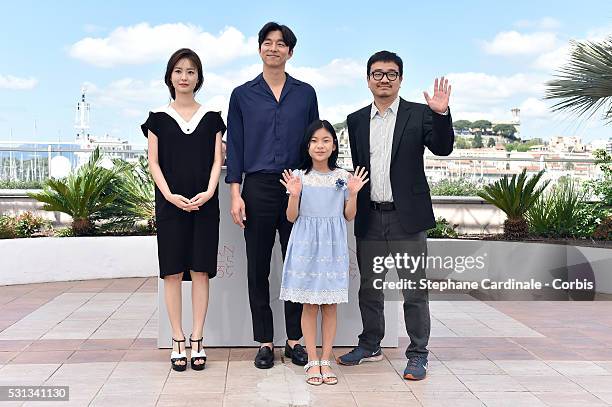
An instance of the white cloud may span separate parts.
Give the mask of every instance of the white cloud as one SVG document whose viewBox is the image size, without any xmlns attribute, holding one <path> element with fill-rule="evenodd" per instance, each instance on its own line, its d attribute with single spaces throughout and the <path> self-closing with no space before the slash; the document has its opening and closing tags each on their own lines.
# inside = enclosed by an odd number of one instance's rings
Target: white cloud
<svg viewBox="0 0 612 407">
<path fill-rule="evenodd" d="M 183 47 L 189 47 L 198 53 L 205 67 L 218 66 L 240 57 L 255 54 L 257 50 L 257 41 L 255 37 L 247 37 L 234 27 L 227 27 L 216 36 L 202 30 L 202 28 L 194 25 L 181 23 L 152 26 L 147 23 L 141 23 L 133 26 L 119 27 L 112 31 L 107 37 L 101 38 L 87 37 L 73 44 L 69 50 L 69 54 L 73 57 L 96 66 L 108 68 L 120 65 L 141 64 L 161 60 L 166 60 L 176 50 Z"/>
<path fill-rule="evenodd" d="M 372 103 L 372 100 L 365 99 L 359 102 L 348 104 L 338 104 L 331 106 L 319 106 L 319 115 L 321 119 L 330 121 L 333 125 L 334 124 L 342 122 L 346 119 L 347 115 L 360 109 L 367 105 Z"/>
<path fill-rule="evenodd" d="M 529 99 L 537 100 L 542 94 L 544 87 L 543 83 L 547 79 L 547 75 L 540 75 L 521 73 L 508 76 L 500 76 L 477 72 L 464 72 L 462 73 L 449 73 L 447 76 L 452 86 L 452 91 L 450 103 L 454 120 L 462 119 L 471 120 L 485 119 L 495 122 L 509 121 L 511 117 L 510 108 L 521 107 L 520 100 Z M 414 96 L 416 101 L 423 102 L 422 97 L 415 91 Z M 534 105 L 525 105 L 525 109 L 529 109 Z M 433 91 L 429 90 L 430 96 Z"/>
<path fill-rule="evenodd" d="M 557 42 L 556 34 L 549 32 L 537 32 L 529 34 L 523 34 L 516 31 L 499 32 L 491 42 L 485 42 L 483 47 L 486 52 L 490 54 L 507 56 L 516 55 L 526 55 L 537 54 L 554 49 Z"/>
<path fill-rule="evenodd" d="M 510 112 L 500 108 L 494 108 L 487 110 L 466 110 L 456 109 L 452 111 L 453 121 L 460 120 L 467 120 L 471 121 L 482 120 L 488 120 L 494 123 L 498 122 L 502 122 L 509 121 L 510 117 L 511 117 Z"/>
<path fill-rule="evenodd" d="M 467 72 L 463 73 L 449 73 L 447 76 L 452 86 L 452 93 L 451 97 L 454 104 L 461 106 L 475 105 L 482 106 L 491 106 L 499 103 L 511 97 L 522 94 L 540 94 L 543 89 L 543 85 L 544 77 L 530 74 L 526 74 L 520 73 L 509 76 L 499 76 L 475 72 Z"/>
<path fill-rule="evenodd" d="M 518 74 L 507 76 L 499 76 L 476 72 L 465 72 L 447 74 L 452 87 L 451 105 L 454 119 L 505 121 L 510 119 L 510 108 L 520 106 L 522 118 L 534 120 L 545 118 L 549 113 L 547 105 L 540 100 L 546 75 Z M 141 81 L 130 78 L 124 78 L 100 87 L 91 83 L 86 84 L 89 96 L 94 108 L 111 108 L 130 118 L 144 117 L 149 109 L 165 104 L 169 101 L 168 91 L 162 80 Z M 197 97 L 207 110 L 222 111 L 222 115 L 226 118 L 230 92 L 234 87 L 251 79 L 258 74 L 261 68 L 260 64 L 254 64 L 237 71 L 222 74 L 206 73 L 204 86 Z M 371 103 L 369 98 L 354 103 L 332 104 L 320 103 L 320 117 L 335 123 L 344 121 L 347 115 Z M 320 84 L 314 84 L 318 77 L 332 78 L 335 65 L 333 61 L 321 67 L 294 67 L 291 71 L 296 77 L 309 81 L 316 86 L 339 86 L 344 82 L 329 80 Z M 421 91 L 414 88 L 408 96 L 409 100 L 424 103 Z M 299 77 L 305 71 L 309 77 Z M 329 72 L 329 76 L 325 76 L 324 72 Z"/>
<path fill-rule="evenodd" d="M 588 31 L 586 35 L 586 39 L 592 41 L 600 41 L 609 38 L 612 34 L 612 25 L 607 25 L 609 26 L 594 28 Z"/>
<path fill-rule="evenodd" d="M 286 69 L 290 75 L 299 80 L 307 82 L 317 90 L 354 85 L 356 81 L 362 78 L 364 69 L 360 64 L 353 60 L 349 59 L 334 59 L 328 64 L 318 67 L 295 66 L 288 63 Z M 252 79 L 260 73 L 262 68 L 260 63 L 250 65 L 236 71 L 226 71 L 221 74 L 210 72 L 205 72 L 204 92 L 208 94 L 224 93 L 229 95 L 232 89 L 241 84 Z"/>
<path fill-rule="evenodd" d="M 571 47 L 570 42 L 561 42 L 555 32 L 543 31 L 531 33 L 520 33 L 516 31 L 505 31 L 498 33 L 492 41 L 484 42 L 483 47 L 484 51 L 491 54 L 506 56 L 520 55 L 533 57 L 529 65 L 533 68 L 551 73 L 567 63 L 570 55 Z M 539 20 L 521 20 L 514 25 L 523 28 L 535 28 L 543 30 L 553 30 L 561 25 L 558 21 L 549 17 L 545 17 Z M 612 36 L 612 25 L 590 29 L 582 39 L 576 39 L 580 41 L 588 40 L 597 42 Z"/>
<path fill-rule="evenodd" d="M 568 41 L 567 43 L 563 44 L 550 51 L 543 53 L 535 59 L 533 66 L 534 68 L 549 71 L 557 70 L 567 63 L 571 54 L 572 47 Z M 606 26 L 592 29 L 587 32 L 584 38 L 578 39 L 576 41 L 594 41 L 596 42 L 604 40 L 608 38 L 612 35 L 612 26 Z"/>
<path fill-rule="evenodd" d="M 501 76 L 478 72 L 462 72 L 460 73 L 449 73 L 445 75 L 452 87 L 452 93 L 450 99 L 450 104 L 453 120 L 465 119 L 470 120 L 486 119 L 495 122 L 506 122 L 512 118 L 510 109 L 517 107 L 522 108 L 521 101 L 527 99 L 537 100 L 543 95 L 544 83 L 549 77 L 543 74 L 522 73 L 506 76 Z M 427 90 L 429 94 L 433 95 L 432 84 L 428 84 L 430 88 L 424 89 L 407 89 L 401 94 L 405 99 L 419 103 L 426 103 L 422 91 Z M 525 106 L 530 109 L 530 104 Z"/>
<path fill-rule="evenodd" d="M 261 64 L 251 64 L 238 70 L 230 71 L 225 71 L 221 73 L 211 72 L 204 72 L 204 83 L 200 93 L 209 95 L 222 94 L 226 94 L 228 98 L 233 88 L 253 79 L 255 77 L 261 72 Z"/>
<path fill-rule="evenodd" d="M 545 102 L 539 99 L 531 97 L 521 103 L 520 107 L 520 111 L 521 117 L 534 118 L 551 118 L 551 113 L 549 107 Z"/>
<path fill-rule="evenodd" d="M 132 118 L 141 118 L 146 116 L 146 112 L 142 110 L 138 109 L 129 108 L 125 108 L 122 112 L 125 117 Z"/>
<path fill-rule="evenodd" d="M 38 80 L 32 77 L 28 78 L 21 78 L 10 75 L 0 75 L 0 89 L 23 90 L 27 90 L 32 89 L 38 84 Z"/>
<path fill-rule="evenodd" d="M 100 87 L 95 84 L 88 82 L 84 84 L 88 98 L 93 105 L 94 110 L 98 107 L 119 109 L 128 116 L 138 110 L 154 108 L 163 104 L 169 100 L 169 95 L 168 90 L 163 81 L 159 80 L 145 81 L 129 78 L 125 78 L 112 82 L 104 87 Z"/>
<path fill-rule="evenodd" d="M 288 65 L 287 70 L 293 76 L 310 84 L 317 89 L 320 88 L 327 88 L 350 85 L 354 84 L 357 79 L 362 79 L 365 84 L 365 70 L 362 64 L 352 59 L 334 59 L 329 64 L 319 67 L 295 67 Z"/>
<path fill-rule="evenodd" d="M 123 78 L 102 86 L 89 82 L 84 84 L 87 90 L 87 95 L 94 108 L 109 108 L 119 111 L 124 117 L 142 117 L 149 109 L 157 107 L 169 102 L 169 92 L 162 79 L 145 81 L 131 78 Z M 196 97 L 204 106 L 207 110 L 220 111 L 226 117 L 231 91 L 237 86 L 256 77 L 261 71 L 261 64 L 252 64 L 238 70 L 219 73 L 215 72 L 204 72 L 204 83 Z M 353 84 L 361 75 L 361 66 L 351 60 L 332 60 L 331 62 L 320 67 L 287 66 L 287 71 L 293 76 L 300 80 L 308 82 L 318 90 Z M 321 108 L 321 116 L 331 121 L 343 121 L 348 113 L 366 105 L 367 101 L 362 103 L 346 105 L 339 105 L 328 108 Z"/>
<path fill-rule="evenodd" d="M 221 95 L 217 95 L 210 98 L 206 98 L 201 101 L 204 107 L 208 111 L 221 111 L 224 120 L 226 120 L 229 103 L 229 96 Z"/>
<path fill-rule="evenodd" d="M 553 50 L 542 54 L 536 58 L 533 64 L 534 68 L 550 71 L 557 70 L 568 61 L 569 53 L 571 48 L 569 44 L 565 44 Z"/>
<path fill-rule="evenodd" d="M 542 30 L 553 30 L 561 26 L 561 22 L 551 17 L 544 17 L 538 20 L 521 20 L 516 22 L 515 26 L 519 28 L 534 28 Z"/>
</svg>

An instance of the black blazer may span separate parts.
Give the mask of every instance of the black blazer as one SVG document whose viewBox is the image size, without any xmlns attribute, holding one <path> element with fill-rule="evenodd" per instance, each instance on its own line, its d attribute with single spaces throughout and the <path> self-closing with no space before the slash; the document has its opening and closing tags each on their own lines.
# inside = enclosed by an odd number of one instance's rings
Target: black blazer
<svg viewBox="0 0 612 407">
<path fill-rule="evenodd" d="M 447 156 L 452 152 L 454 141 L 451 115 L 442 115 L 432 112 L 428 105 L 410 102 L 400 99 L 393 138 L 390 173 L 392 192 L 395 205 L 400 217 L 400 222 L 406 233 L 415 233 L 435 227 L 435 222 L 429 188 L 424 170 L 423 157 L 425 146 L 436 155 Z M 371 104 L 347 116 L 347 122 L 353 166 L 365 167 L 370 173 L 370 120 Z M 357 203 L 357 211 L 354 228 L 355 236 L 363 237 L 367 231 L 370 203 L 370 183 L 367 183 L 358 194 Z"/>
</svg>

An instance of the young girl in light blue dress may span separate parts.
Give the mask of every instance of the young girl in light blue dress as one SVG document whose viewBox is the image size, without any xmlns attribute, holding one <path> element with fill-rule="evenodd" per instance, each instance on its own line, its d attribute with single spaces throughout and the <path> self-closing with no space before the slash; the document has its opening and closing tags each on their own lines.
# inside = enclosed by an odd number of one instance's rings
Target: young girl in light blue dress
<svg viewBox="0 0 612 407">
<path fill-rule="evenodd" d="M 354 176 L 344 169 L 337 168 L 338 140 L 332 125 L 327 121 L 317 120 L 308 127 L 302 145 L 303 161 L 299 169 L 292 171 L 285 170 L 281 182 L 286 187 L 289 198 L 287 213 L 288 220 L 294 223 L 286 252 L 281 285 L 280 299 L 304 304 L 301 323 L 309 361 L 305 367 L 308 383 L 314 385 L 338 383 L 338 379 L 331 369 L 332 346 L 335 337 L 337 304 L 348 302 L 349 274 L 349 256 L 347 240 L 346 222 L 355 218 L 357 193 L 368 180 L 365 169 L 356 168 Z M 322 316 L 322 354 L 319 360 L 316 347 L 317 317 L 320 307 Z"/>
</svg>

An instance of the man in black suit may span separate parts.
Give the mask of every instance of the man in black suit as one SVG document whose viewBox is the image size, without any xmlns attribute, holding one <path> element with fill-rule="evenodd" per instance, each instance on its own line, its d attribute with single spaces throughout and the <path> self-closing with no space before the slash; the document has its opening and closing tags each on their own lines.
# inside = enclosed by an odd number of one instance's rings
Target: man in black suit
<svg viewBox="0 0 612 407">
<path fill-rule="evenodd" d="M 423 155 L 425 147 L 437 155 L 449 155 L 453 150 L 454 136 L 448 103 L 451 89 L 444 77 L 435 80 L 433 97 L 424 91 L 426 104 L 407 102 L 398 96 L 403 74 L 403 64 L 400 57 L 390 51 L 380 51 L 371 56 L 367 64 L 368 86 L 374 97 L 373 103 L 349 115 L 347 121 L 353 165 L 365 167 L 370 175 L 370 182 L 359 192 L 355 228 L 360 278 L 359 303 L 363 326 L 358 346 L 337 360 L 340 364 L 351 365 L 383 359 L 380 343 L 385 333 L 384 310 L 384 294 L 380 283 L 385 276 L 380 269 L 381 261 L 390 255 L 394 258 L 408 256 L 424 260 L 410 269 L 405 263 L 395 266 L 401 281 L 413 281 L 414 287 L 402 289 L 404 317 L 410 341 L 406 354 L 408 361 L 404 374 L 405 379 L 420 380 L 426 377 L 430 320 L 427 288 L 420 288 L 420 281 L 426 279 L 424 261 L 427 254 L 426 230 L 435 227 L 435 223 L 428 183 L 424 172 Z"/>
</svg>

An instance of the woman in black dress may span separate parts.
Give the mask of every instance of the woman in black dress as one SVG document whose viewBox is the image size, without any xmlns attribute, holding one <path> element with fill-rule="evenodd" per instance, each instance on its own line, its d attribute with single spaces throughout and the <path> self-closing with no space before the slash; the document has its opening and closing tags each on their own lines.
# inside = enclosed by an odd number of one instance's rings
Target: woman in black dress
<svg viewBox="0 0 612 407">
<path fill-rule="evenodd" d="M 181 313 L 181 281 L 192 281 L 193 332 L 190 338 L 191 348 L 191 365 L 193 369 L 203 370 L 207 357 L 202 347 L 204 323 L 208 305 L 209 279 L 216 275 L 219 231 L 219 217 L 218 182 L 222 165 L 221 138 L 226 128 L 219 112 L 206 112 L 193 96 L 203 84 L 202 64 L 196 53 L 189 49 L 180 49 L 173 54 L 168 62 L 164 81 L 169 89 L 172 100 L 169 104 L 149 113 L 148 119 L 141 127 L 148 140 L 149 167 L 155 183 L 157 237 L 160 278 L 164 278 L 164 295 L 173 334 L 172 369 L 185 371 L 187 363 Z"/>
</svg>

